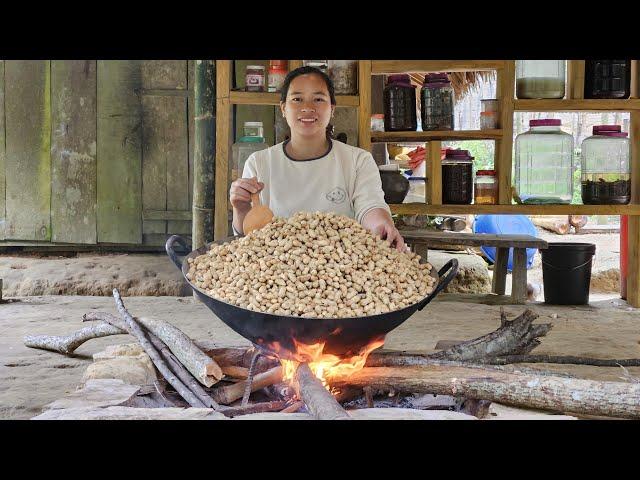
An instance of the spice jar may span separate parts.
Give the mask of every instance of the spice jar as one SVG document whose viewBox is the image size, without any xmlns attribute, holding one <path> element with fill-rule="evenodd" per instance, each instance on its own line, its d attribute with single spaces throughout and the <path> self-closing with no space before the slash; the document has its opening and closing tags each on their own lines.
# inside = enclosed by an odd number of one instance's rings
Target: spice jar
<svg viewBox="0 0 640 480">
<path fill-rule="evenodd" d="M 468 150 L 454 149 L 447 149 L 445 153 L 445 157 L 442 161 L 442 204 L 471 204 L 472 200 L 473 182 L 473 159 Z"/>
<path fill-rule="evenodd" d="M 335 94 L 342 95 L 357 95 L 358 64 L 356 60 L 329 60 L 327 73 L 334 84 Z"/>
<path fill-rule="evenodd" d="M 474 204 L 497 204 L 498 198 L 498 185 L 495 170 L 477 170 L 474 185 Z"/>
<path fill-rule="evenodd" d="M 593 127 L 593 136 L 587 138 L 582 142 L 581 151 L 581 186 L 582 200 L 584 204 L 628 204 L 631 196 L 630 143 L 626 132 L 621 132 L 621 125 L 602 125 Z"/>
<path fill-rule="evenodd" d="M 493 111 L 480 112 L 480 129 L 484 130 L 497 129 L 497 112 Z"/>
<path fill-rule="evenodd" d="M 270 60 L 270 63 L 268 75 L 268 92 L 279 92 L 284 82 L 286 76 L 288 72 L 288 60 Z"/>
<path fill-rule="evenodd" d="M 380 132 L 384 131 L 384 114 L 372 114 L 371 117 L 371 130 L 374 131 Z"/>
<path fill-rule="evenodd" d="M 409 75 L 405 74 L 389 75 L 388 82 L 383 91 L 384 113 L 384 131 L 415 131 L 417 127 L 416 97 L 415 92 L 416 86 L 411 84 Z"/>
<path fill-rule="evenodd" d="M 245 86 L 245 90 L 253 92 L 263 92 L 265 87 L 265 70 L 264 66 L 258 65 L 249 65 L 246 67 Z"/>
<path fill-rule="evenodd" d="M 423 131 L 436 130 L 453 130 L 454 126 L 454 100 L 453 89 L 446 73 L 425 74 L 425 79 L 421 91 L 421 118 Z"/>
<path fill-rule="evenodd" d="M 317 68 L 321 70 L 326 73 L 327 73 L 328 65 L 328 60 L 303 60 L 303 65 L 305 66 L 309 66 Z"/>
</svg>

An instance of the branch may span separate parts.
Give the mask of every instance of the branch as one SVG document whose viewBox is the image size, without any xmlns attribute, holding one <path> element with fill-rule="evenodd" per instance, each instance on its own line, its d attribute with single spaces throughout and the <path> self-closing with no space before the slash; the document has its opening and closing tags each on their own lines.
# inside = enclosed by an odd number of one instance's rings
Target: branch
<svg viewBox="0 0 640 480">
<path fill-rule="evenodd" d="M 27 347 L 47 350 L 67 355 L 71 355 L 82 344 L 89 340 L 106 336 L 118 334 L 126 334 L 127 332 L 108 324 L 102 323 L 97 325 L 87 326 L 67 336 L 37 335 L 26 335 L 24 338 L 24 343 Z"/>
<path fill-rule="evenodd" d="M 324 420 L 350 420 L 351 418 L 328 390 L 324 387 L 319 379 L 312 372 L 307 363 L 300 363 L 294 376 L 294 388 L 298 391 L 298 395 L 304 402 L 308 409 L 317 419 Z"/>
<path fill-rule="evenodd" d="M 114 288 L 113 293 L 117 308 L 126 324 L 127 329 L 129 333 L 136 337 L 139 342 L 163 376 L 190 405 L 194 407 L 205 407 L 205 405 L 169 368 L 156 349 L 148 339 L 142 329 L 131 316 L 124 306 L 118 290 Z"/>
</svg>

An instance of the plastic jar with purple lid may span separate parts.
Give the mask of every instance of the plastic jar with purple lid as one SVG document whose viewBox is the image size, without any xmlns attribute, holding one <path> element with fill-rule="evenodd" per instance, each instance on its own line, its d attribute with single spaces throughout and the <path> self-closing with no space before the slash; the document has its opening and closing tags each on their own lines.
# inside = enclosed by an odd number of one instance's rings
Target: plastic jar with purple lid
<svg viewBox="0 0 640 480">
<path fill-rule="evenodd" d="M 395 75 L 390 75 L 383 92 L 384 110 L 384 127 L 385 131 L 415 131 L 417 127 L 416 94 L 415 92 L 416 86 L 411 84 L 409 75 L 405 74 L 399 74 Z"/>
<path fill-rule="evenodd" d="M 433 73 L 425 75 L 425 79 L 421 91 L 421 111 L 422 131 L 439 130 L 454 130 L 454 93 L 449 79 L 446 73 Z"/>
<path fill-rule="evenodd" d="M 529 121 L 530 130 L 520 134 L 515 138 L 515 174 L 514 179 L 517 193 L 524 204 L 566 204 L 571 203 L 573 192 L 573 137 L 561 130 L 561 119 L 539 119 Z"/>
<path fill-rule="evenodd" d="M 473 159 L 468 150 L 456 149 L 446 149 L 445 154 L 445 159 L 442 160 L 442 204 L 471 204 L 473 197 Z"/>
<path fill-rule="evenodd" d="M 630 143 L 627 132 L 622 132 L 621 125 L 599 125 L 593 127 L 592 136 L 585 139 L 581 146 L 581 188 L 582 200 L 584 204 L 628 204 L 631 196 Z"/>
</svg>

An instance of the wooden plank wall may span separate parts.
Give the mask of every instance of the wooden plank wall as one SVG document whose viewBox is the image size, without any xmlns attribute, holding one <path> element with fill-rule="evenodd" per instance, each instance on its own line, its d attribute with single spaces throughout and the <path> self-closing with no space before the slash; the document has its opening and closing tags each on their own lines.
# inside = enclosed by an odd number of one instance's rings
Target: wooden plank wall
<svg viewBox="0 0 640 480">
<path fill-rule="evenodd" d="M 142 110 L 139 96 L 141 93 L 142 61 L 99 60 L 97 66 L 98 93 L 97 101 L 97 238 L 99 243 L 125 243 L 138 244 L 142 242 L 142 177 L 141 173 L 142 153 Z"/>
<path fill-rule="evenodd" d="M 0 240 L 4 240 L 5 236 L 5 222 L 6 218 L 5 209 L 5 126 L 5 118 L 4 105 L 5 101 L 4 88 L 4 61 L 0 59 Z"/>
<path fill-rule="evenodd" d="M 191 233 L 190 221 L 176 220 L 190 213 L 189 163 L 188 112 L 188 74 L 186 61 L 143 61 L 142 77 L 143 147 L 142 153 L 143 199 L 143 213 L 154 210 L 166 211 L 165 220 L 143 220 L 143 233 L 149 235 L 144 243 L 163 243 L 166 235 L 154 237 L 150 234 L 159 234 L 176 233 L 187 234 Z"/>
<path fill-rule="evenodd" d="M 97 81 L 95 60 L 51 61 L 51 86 L 52 108 L 51 149 L 52 175 L 51 180 L 51 217 L 52 241 L 83 244 L 95 244 L 97 240 L 96 229 L 96 147 L 97 143 L 96 128 L 96 85 Z"/>
<path fill-rule="evenodd" d="M 5 66 L 5 90 L 6 180 L 6 237 L 19 240 L 46 241 L 51 240 L 51 223 L 50 219 L 51 185 L 50 127 L 51 117 L 50 80 L 50 61 L 6 61 Z"/>
</svg>

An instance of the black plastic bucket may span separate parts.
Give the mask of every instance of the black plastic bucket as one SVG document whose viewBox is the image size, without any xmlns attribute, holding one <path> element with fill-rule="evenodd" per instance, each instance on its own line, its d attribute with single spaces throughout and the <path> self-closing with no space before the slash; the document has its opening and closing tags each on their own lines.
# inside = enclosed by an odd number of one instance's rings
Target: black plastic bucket
<svg viewBox="0 0 640 480">
<path fill-rule="evenodd" d="M 588 304 L 593 254 L 595 254 L 595 245 L 587 243 L 548 243 L 548 249 L 541 249 L 543 273 L 543 279 L 545 303 L 568 305 L 579 305 Z"/>
</svg>

